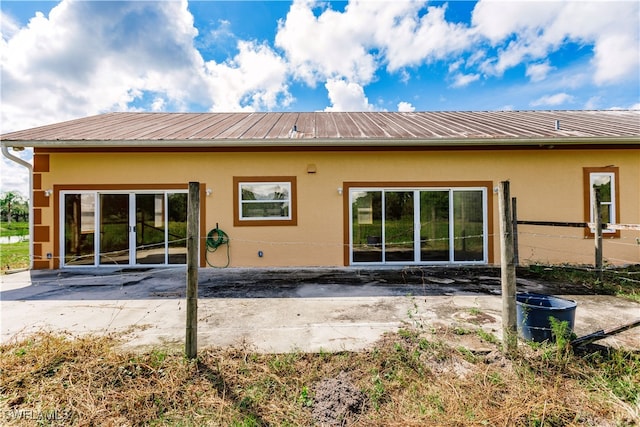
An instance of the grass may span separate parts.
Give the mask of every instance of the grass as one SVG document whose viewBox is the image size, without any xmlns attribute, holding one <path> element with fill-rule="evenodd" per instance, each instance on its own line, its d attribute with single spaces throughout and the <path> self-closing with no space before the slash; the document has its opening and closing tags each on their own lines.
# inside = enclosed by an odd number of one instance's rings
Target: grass
<svg viewBox="0 0 640 427">
<path fill-rule="evenodd" d="M 4 244 L 0 244 L 0 265 L 3 271 L 23 268 L 27 268 L 29 265 L 29 244 L 28 240 L 23 242 Z"/>
<path fill-rule="evenodd" d="M 5 222 L 0 222 L 0 237 L 15 236 L 27 236 L 29 233 L 29 222 L 16 222 L 14 221 L 9 224 Z"/>
<path fill-rule="evenodd" d="M 29 241 L 7 244 L 0 244 L 0 269 L 2 271 L 15 269 L 26 268 L 29 266 Z M 29 232 L 29 226 L 28 222 L 13 222 L 9 224 L 5 222 L 0 222 L 0 237 L 17 236 L 28 236 Z"/>
<path fill-rule="evenodd" d="M 517 426 L 560 425 L 634 425 L 640 422 L 640 354 L 618 350 L 577 355 L 563 350 L 561 358 L 548 356 L 559 350 L 554 346 L 525 347 L 512 359 L 505 359 L 497 349 L 488 354 L 473 354 L 469 350 L 449 347 L 440 335 L 416 330 L 405 330 L 401 333 L 387 335 L 369 350 L 360 352 L 259 354 L 245 348 L 200 350 L 198 360 L 189 361 L 178 351 L 154 349 L 142 353 L 122 350 L 118 336 L 73 336 L 42 333 L 0 346 L 2 377 L 0 388 L 0 407 L 4 425 L 36 425 L 35 419 L 40 418 L 39 425 L 172 425 L 289 426 L 314 425 L 321 410 L 337 403 L 321 401 L 331 395 L 348 392 L 362 397 L 361 404 L 329 423 L 326 412 L 323 425 L 403 426 L 434 425 L 513 425 Z M 332 393 L 319 389 L 332 378 Z"/>
<path fill-rule="evenodd" d="M 533 265 L 518 269 L 517 275 L 520 277 L 531 277 L 552 282 L 559 282 L 582 286 L 592 293 L 597 294 L 615 295 L 630 300 L 640 303 L 640 264 L 616 268 L 605 268 L 603 272 L 603 280 L 599 281 L 597 272 L 591 267 L 568 265 L 555 265 L 551 266 L 539 265 Z"/>
</svg>

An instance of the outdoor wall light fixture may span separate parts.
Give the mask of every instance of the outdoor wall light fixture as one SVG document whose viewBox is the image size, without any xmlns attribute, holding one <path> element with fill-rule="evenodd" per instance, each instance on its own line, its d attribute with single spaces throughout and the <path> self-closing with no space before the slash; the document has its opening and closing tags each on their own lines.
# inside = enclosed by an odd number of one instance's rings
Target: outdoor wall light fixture
<svg viewBox="0 0 640 427">
<path fill-rule="evenodd" d="M 211 196 L 212 192 L 212 189 L 211 188 L 207 188 L 206 191 L 206 196 Z"/>
<path fill-rule="evenodd" d="M 54 192 L 50 189 L 44 191 L 44 195 L 47 197 L 50 197 L 53 193 Z"/>
<path fill-rule="evenodd" d="M 338 187 L 337 189 L 337 193 L 340 195 L 344 194 L 343 193 L 343 189 L 342 187 Z"/>
</svg>

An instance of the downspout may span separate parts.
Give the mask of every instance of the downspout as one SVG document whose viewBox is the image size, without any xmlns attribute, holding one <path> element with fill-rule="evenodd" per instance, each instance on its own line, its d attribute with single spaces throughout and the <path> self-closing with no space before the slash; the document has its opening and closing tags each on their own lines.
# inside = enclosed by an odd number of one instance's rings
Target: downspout
<svg viewBox="0 0 640 427">
<path fill-rule="evenodd" d="M 29 176 L 29 193 L 28 197 L 29 201 L 29 261 L 30 259 L 29 270 L 33 269 L 34 258 L 33 227 L 33 166 L 28 162 L 10 153 L 7 146 L 3 145 L 1 147 L 2 153 L 6 158 L 27 168 Z"/>
</svg>

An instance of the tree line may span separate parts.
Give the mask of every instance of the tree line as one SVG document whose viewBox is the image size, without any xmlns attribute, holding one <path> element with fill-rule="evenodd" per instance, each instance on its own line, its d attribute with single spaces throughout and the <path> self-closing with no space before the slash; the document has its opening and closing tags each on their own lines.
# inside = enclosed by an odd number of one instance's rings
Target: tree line
<svg viewBox="0 0 640 427">
<path fill-rule="evenodd" d="M 28 221 L 29 215 L 29 202 L 20 192 L 14 191 L 0 192 L 0 220 L 7 223 L 16 222 L 24 222 Z"/>
</svg>

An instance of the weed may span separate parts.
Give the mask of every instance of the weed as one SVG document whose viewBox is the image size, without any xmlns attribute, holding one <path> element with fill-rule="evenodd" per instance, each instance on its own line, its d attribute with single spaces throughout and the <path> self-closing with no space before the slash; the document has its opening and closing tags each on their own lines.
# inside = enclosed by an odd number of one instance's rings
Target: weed
<svg viewBox="0 0 640 427">
<path fill-rule="evenodd" d="M 261 424 L 255 415 L 248 415 L 241 420 L 239 421 L 233 421 L 231 424 L 232 427 L 259 427 Z"/>
<path fill-rule="evenodd" d="M 305 407 L 311 407 L 313 404 L 313 400 L 310 394 L 309 390 L 307 386 L 303 386 L 301 390 L 300 394 L 298 398 L 298 403 Z"/>
<path fill-rule="evenodd" d="M 472 332 L 468 329 L 461 327 L 454 327 L 453 332 L 456 335 L 467 335 L 471 333 Z"/>
<path fill-rule="evenodd" d="M 442 399 L 440 395 L 438 394 L 430 394 L 426 396 L 426 402 L 428 402 L 431 408 L 432 408 L 436 411 L 434 412 L 441 414 L 445 412 L 445 407 Z"/>
<path fill-rule="evenodd" d="M 463 357 L 465 360 L 471 363 L 476 363 L 477 361 L 477 357 L 468 349 L 464 347 L 458 347 L 457 350 Z"/>
<path fill-rule="evenodd" d="M 571 345 L 570 344 L 572 339 L 576 338 L 576 336 L 569 327 L 569 321 L 560 321 L 554 317 L 550 315 L 549 319 L 553 341 L 555 342 L 556 348 L 559 354 L 561 353 L 565 353 L 571 349 Z"/>
<path fill-rule="evenodd" d="M 504 383 L 503 379 L 500 373 L 498 372 L 491 372 L 489 373 L 488 373 L 486 379 L 487 377 L 488 382 L 492 384 L 493 385 L 503 385 Z"/>
<path fill-rule="evenodd" d="M 474 316 L 477 316 L 481 314 L 483 312 L 477 307 L 473 307 L 469 309 L 470 314 Z"/>
<path fill-rule="evenodd" d="M 424 329 L 424 324 L 423 320 L 418 318 L 419 309 L 415 297 L 411 297 L 411 303 L 412 303 L 411 307 L 407 309 L 407 315 L 412 324 L 415 329 L 422 330 Z"/>
<path fill-rule="evenodd" d="M 498 339 L 495 335 L 490 332 L 485 331 L 482 329 L 480 327 L 477 331 L 478 336 L 484 341 L 488 343 L 495 344 L 499 344 L 500 341 Z"/>
<path fill-rule="evenodd" d="M 371 402 L 376 410 L 379 410 L 382 402 L 385 395 L 385 389 L 384 384 L 382 380 L 378 374 L 372 379 L 373 386 L 369 393 L 369 397 Z"/>
</svg>

